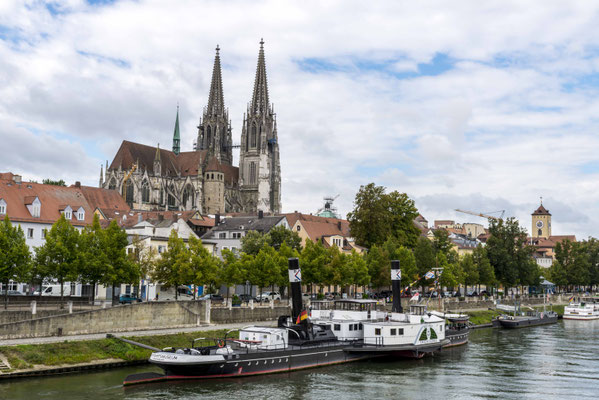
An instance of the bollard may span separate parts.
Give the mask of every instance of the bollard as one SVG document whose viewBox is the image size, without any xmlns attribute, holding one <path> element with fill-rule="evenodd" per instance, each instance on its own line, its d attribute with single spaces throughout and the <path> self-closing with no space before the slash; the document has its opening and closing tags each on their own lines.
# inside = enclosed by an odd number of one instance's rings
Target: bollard
<svg viewBox="0 0 599 400">
<path fill-rule="evenodd" d="M 249 303 L 251 310 L 255 309 L 254 308 L 254 301 L 255 300 L 251 299 L 250 298 Z"/>
<path fill-rule="evenodd" d="M 232 310 L 232 299 L 230 296 L 227 300 L 228 305 L 228 309 L 231 310 Z"/>
<path fill-rule="evenodd" d="M 275 303 L 274 297 L 273 297 L 270 302 L 270 308 L 273 309 L 274 309 L 274 301 Z"/>
<path fill-rule="evenodd" d="M 66 304 L 68 304 L 69 314 L 72 314 L 73 312 L 73 301 L 70 301 Z"/>
<path fill-rule="evenodd" d="M 205 308 L 206 306 L 205 315 L 206 323 L 209 324 L 210 324 L 211 312 L 211 300 L 209 299 L 208 298 L 205 302 Z"/>
<path fill-rule="evenodd" d="M 35 301 L 31 301 L 31 311 L 32 315 L 36 315 L 37 307 L 36 301 L 34 300 Z"/>
<path fill-rule="evenodd" d="M 102 307 L 103 309 L 107 308 L 107 300 L 103 300 L 105 301 L 102 301 Z"/>
</svg>

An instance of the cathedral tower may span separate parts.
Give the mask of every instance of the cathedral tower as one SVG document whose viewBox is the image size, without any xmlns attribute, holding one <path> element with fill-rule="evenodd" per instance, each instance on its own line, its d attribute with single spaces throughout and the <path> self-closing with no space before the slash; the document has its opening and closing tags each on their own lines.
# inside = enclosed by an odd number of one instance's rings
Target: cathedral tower
<svg viewBox="0 0 599 400">
<path fill-rule="evenodd" d="M 251 102 L 244 117 L 241 139 L 241 146 L 239 170 L 241 195 L 244 211 L 249 212 L 263 211 L 274 213 L 280 213 L 281 196 L 280 189 L 281 182 L 280 175 L 280 165 L 276 121 L 272 106 L 269 102 L 268 90 L 263 41 L 261 40 L 253 94 Z"/>
<path fill-rule="evenodd" d="M 180 152 L 180 141 L 179 120 L 179 108 L 177 105 L 177 110 L 176 119 L 173 137 L 173 146 L 172 150 L 175 155 L 178 155 Z"/>
<path fill-rule="evenodd" d="M 548 210 L 545 209 L 541 200 L 541 204 L 532 214 L 532 229 L 531 236 L 534 238 L 549 238 L 551 235 L 551 215 Z"/>
<path fill-rule="evenodd" d="M 196 146 L 196 150 L 208 150 L 209 154 L 214 155 L 220 163 L 231 165 L 233 160 L 232 153 L 232 146 L 230 122 L 228 116 L 228 110 L 225 110 L 222 80 L 220 58 L 219 53 L 220 49 L 217 45 L 212 78 L 207 108 L 206 106 L 203 111 L 203 116 L 198 127 L 198 136 Z"/>
</svg>

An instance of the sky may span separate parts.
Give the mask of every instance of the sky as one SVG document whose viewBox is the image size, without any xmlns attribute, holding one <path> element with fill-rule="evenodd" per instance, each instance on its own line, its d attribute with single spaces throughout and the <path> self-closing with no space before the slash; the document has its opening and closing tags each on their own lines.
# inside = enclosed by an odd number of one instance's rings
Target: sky
<svg viewBox="0 0 599 400">
<path fill-rule="evenodd" d="M 179 103 L 182 151 L 192 150 L 202 109 L 207 102 L 216 44 L 220 46 L 225 103 L 232 121 L 234 143 L 239 143 L 244 112 L 251 98 L 260 40 L 264 37 L 270 99 L 277 115 L 282 181 L 282 211 L 317 212 L 326 196 L 340 196 L 334 201 L 343 217 L 351 208 L 358 188 L 371 182 L 409 195 L 428 222 L 438 219 L 485 223 L 485 219 L 455 212 L 456 208 L 486 213 L 503 210 L 530 231 L 531 214 L 541 203 L 552 213 L 553 234 L 575 234 L 579 240 L 599 235 L 599 134 L 599 2 L 589 1 L 323 1 L 229 1 L 95 0 L 35 1 L 1 0 L 0 11 L 0 170 L 21 174 L 25 180 L 60 179 L 97 186 L 102 165 L 113 158 L 123 139 L 170 149 L 177 107 Z"/>
</svg>

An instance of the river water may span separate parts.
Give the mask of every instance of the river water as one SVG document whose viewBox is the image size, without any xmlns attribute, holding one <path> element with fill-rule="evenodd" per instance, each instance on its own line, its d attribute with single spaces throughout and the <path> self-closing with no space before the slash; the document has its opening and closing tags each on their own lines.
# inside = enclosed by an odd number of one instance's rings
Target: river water
<svg viewBox="0 0 599 400">
<path fill-rule="evenodd" d="M 59 400 L 82 399 L 106 400 L 115 399 L 204 399 L 249 400 L 269 398 L 276 399 L 366 399 L 395 398 L 420 399 L 426 398 L 451 399 L 499 398 L 504 399 L 579 399 L 599 397 L 599 321 L 561 321 L 553 325 L 514 330 L 486 329 L 472 331 L 469 344 L 420 360 L 359 362 L 298 372 L 228 380 L 159 383 L 125 388 L 121 384 L 124 377 L 131 373 L 156 370 L 152 365 L 60 377 L 37 378 L 0 383 L 0 399 L 46 399 Z"/>
</svg>

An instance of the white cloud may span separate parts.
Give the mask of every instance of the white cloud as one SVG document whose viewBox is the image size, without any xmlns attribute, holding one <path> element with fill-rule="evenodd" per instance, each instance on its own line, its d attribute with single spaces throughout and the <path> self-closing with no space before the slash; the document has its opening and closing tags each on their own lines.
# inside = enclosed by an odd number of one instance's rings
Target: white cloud
<svg viewBox="0 0 599 400">
<path fill-rule="evenodd" d="M 40 161 L 31 162 L 17 153 L 1 160 L 0 169 L 43 178 L 52 173 L 95 185 L 99 161 L 113 157 L 122 139 L 170 146 L 176 106 L 180 102 L 182 143 L 185 150 L 191 150 L 199 117 L 207 100 L 215 45 L 221 44 L 225 98 L 233 123 L 234 140 L 239 140 L 242 118 L 251 94 L 260 37 L 265 37 L 271 99 L 277 112 L 283 176 L 283 205 L 285 210 L 316 211 L 322 204 L 322 196 L 340 194 L 337 204 L 344 215 L 349 210 L 358 187 L 371 181 L 411 194 L 428 219 L 452 217 L 452 209 L 467 206 L 482 212 L 499 207 L 527 221 L 541 194 L 554 211 L 555 233 L 575 233 L 580 237 L 597 234 L 598 196 L 595 189 L 599 171 L 585 166 L 599 164 L 594 150 L 599 144 L 595 128 L 599 113 L 598 5 L 588 1 L 522 3 L 517 1 L 455 2 L 307 2 L 265 1 L 261 2 L 119 1 L 112 5 L 91 6 L 82 0 L 73 0 L 56 5 L 62 13 L 54 17 L 42 2 L 0 1 L 0 142 L 16 146 L 25 138 Z"/>
</svg>

